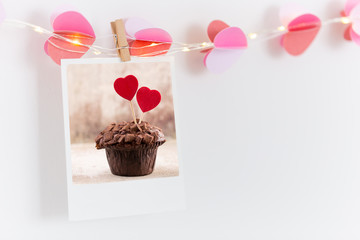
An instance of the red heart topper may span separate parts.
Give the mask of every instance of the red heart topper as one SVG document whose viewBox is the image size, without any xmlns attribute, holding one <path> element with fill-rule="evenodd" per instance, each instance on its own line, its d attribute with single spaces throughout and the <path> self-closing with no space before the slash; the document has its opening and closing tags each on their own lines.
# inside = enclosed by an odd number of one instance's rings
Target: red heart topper
<svg viewBox="0 0 360 240">
<path fill-rule="evenodd" d="M 118 95 L 130 101 L 132 100 L 136 93 L 138 88 L 138 81 L 136 77 L 132 75 L 129 75 L 124 78 L 119 78 L 115 80 L 114 84 L 114 88 Z"/>
<path fill-rule="evenodd" d="M 153 109 L 157 106 L 158 106 L 161 100 L 161 94 L 156 90 L 150 90 L 150 89 L 146 87 L 142 87 L 138 90 L 137 95 L 137 101 L 142 112 L 147 112 Z"/>
</svg>

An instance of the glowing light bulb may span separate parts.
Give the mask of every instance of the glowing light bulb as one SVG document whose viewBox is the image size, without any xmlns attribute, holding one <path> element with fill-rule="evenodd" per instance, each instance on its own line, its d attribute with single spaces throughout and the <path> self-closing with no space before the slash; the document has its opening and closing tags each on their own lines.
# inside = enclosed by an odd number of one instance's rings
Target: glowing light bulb
<svg viewBox="0 0 360 240">
<path fill-rule="evenodd" d="M 36 32 L 40 33 L 44 33 L 44 31 L 41 27 L 38 26 L 34 27 L 33 31 L 34 30 Z"/>
<path fill-rule="evenodd" d="M 92 52 L 96 55 L 100 55 L 102 53 L 98 50 L 96 49 Z"/>
<path fill-rule="evenodd" d="M 346 24 L 352 23 L 351 22 L 350 18 L 347 17 L 343 17 L 340 19 L 341 23 Z"/>
<path fill-rule="evenodd" d="M 277 29 L 279 30 L 277 31 L 285 31 L 286 29 L 287 28 L 283 26 L 279 26 Z"/>
<path fill-rule="evenodd" d="M 250 39 L 256 39 L 258 35 L 256 34 L 258 33 L 249 33 L 248 36 Z"/>
<path fill-rule="evenodd" d="M 81 45 L 81 44 L 79 40 L 76 39 L 71 42 L 75 45 Z"/>
<path fill-rule="evenodd" d="M 189 52 L 191 50 L 187 47 L 185 47 L 181 50 L 184 52 Z"/>
<path fill-rule="evenodd" d="M 157 46 L 159 44 L 155 43 L 152 43 L 148 46 L 152 47 L 153 46 Z"/>
<path fill-rule="evenodd" d="M 206 42 L 205 42 L 201 43 L 202 48 L 203 47 L 206 47 L 210 45 Z"/>
</svg>

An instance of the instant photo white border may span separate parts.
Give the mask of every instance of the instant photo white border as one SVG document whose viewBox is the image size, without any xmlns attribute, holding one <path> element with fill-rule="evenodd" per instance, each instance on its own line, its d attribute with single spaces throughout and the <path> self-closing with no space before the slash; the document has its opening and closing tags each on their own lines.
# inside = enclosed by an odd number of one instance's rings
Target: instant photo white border
<svg viewBox="0 0 360 240">
<path fill-rule="evenodd" d="M 68 212 L 70 221 L 86 220 L 91 219 L 125 216 L 169 211 L 184 210 L 185 206 L 184 176 L 181 158 L 180 137 L 181 130 L 178 127 L 176 113 L 176 104 L 177 100 L 175 90 L 176 84 L 174 80 L 174 57 L 157 57 L 155 58 L 136 59 L 129 62 L 121 62 L 120 58 L 78 59 L 66 59 L 61 61 L 62 83 L 63 109 L 65 133 L 66 167 L 67 173 L 68 203 Z M 177 136 L 179 167 L 179 176 L 173 177 L 166 177 L 147 179 L 142 179 L 107 183 L 85 184 L 73 184 L 72 178 L 70 128 L 69 123 L 69 107 L 68 98 L 67 75 L 68 66 L 75 64 L 108 64 L 117 63 L 124 64 L 141 63 L 144 62 L 169 62 L 171 66 L 172 85 L 176 131 Z"/>
</svg>

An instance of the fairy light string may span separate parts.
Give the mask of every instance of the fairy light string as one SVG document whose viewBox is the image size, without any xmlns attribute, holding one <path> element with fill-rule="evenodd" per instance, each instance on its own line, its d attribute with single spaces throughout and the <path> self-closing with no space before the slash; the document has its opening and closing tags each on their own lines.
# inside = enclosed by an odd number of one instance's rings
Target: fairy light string
<svg viewBox="0 0 360 240">
<path fill-rule="evenodd" d="M 44 28 L 24 21 L 13 19 L 5 19 L 3 23 L 9 26 L 13 26 L 21 28 L 27 28 L 39 34 L 45 34 L 51 37 L 56 38 L 71 43 L 75 45 L 84 47 L 89 50 L 86 51 L 67 49 L 57 45 L 49 39 L 48 42 L 57 48 L 65 51 L 77 53 L 87 53 L 90 49 L 92 53 L 97 56 L 101 55 L 112 56 L 117 56 L 117 50 L 123 48 L 127 48 L 136 50 L 149 48 L 151 47 L 163 45 L 171 45 L 171 48 L 167 50 L 152 51 L 141 55 L 138 57 L 149 57 L 166 53 L 166 54 L 171 55 L 183 52 L 203 51 L 214 48 L 214 44 L 211 42 L 191 43 L 175 42 L 159 42 L 148 40 L 140 40 L 146 42 L 152 42 L 148 45 L 139 47 L 131 47 L 131 46 L 116 48 L 109 48 L 94 44 L 92 45 L 88 45 L 81 42 L 81 38 L 91 38 L 83 35 L 78 35 L 66 34 L 60 35 Z M 287 27 L 283 26 L 276 27 L 278 28 L 246 33 L 249 42 L 260 42 L 272 39 L 280 36 L 288 32 Z M 341 17 L 325 20 L 318 24 L 322 26 L 341 23 L 345 25 L 350 24 L 355 20 L 360 19 L 360 15 L 359 18 L 347 17 Z M 108 35 L 97 37 L 96 39 L 114 38 L 114 34 L 108 34 Z M 315 23 L 309 23 L 300 25 L 303 27 L 314 27 Z M 128 39 L 134 41 L 137 39 L 127 36 Z M 303 31 L 309 31 L 312 29 L 304 29 Z"/>
</svg>

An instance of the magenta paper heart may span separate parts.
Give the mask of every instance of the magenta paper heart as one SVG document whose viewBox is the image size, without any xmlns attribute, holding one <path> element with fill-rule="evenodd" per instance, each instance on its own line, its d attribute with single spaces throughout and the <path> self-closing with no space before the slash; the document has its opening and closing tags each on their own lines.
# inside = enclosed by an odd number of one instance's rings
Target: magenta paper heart
<svg viewBox="0 0 360 240">
<path fill-rule="evenodd" d="M 214 48 L 207 53 L 204 58 L 204 64 L 211 72 L 216 73 L 221 73 L 228 69 L 232 65 L 236 62 L 243 52 L 247 47 L 247 39 L 245 35 L 241 29 L 236 27 L 225 27 L 228 25 L 218 20 L 212 22 L 209 26 L 208 30 L 209 38 L 213 40 L 214 44 Z M 218 33 L 215 35 L 216 31 Z"/>
<path fill-rule="evenodd" d="M 4 8 L 0 0 L 0 26 L 3 21 L 4 21 L 6 17 L 6 13 Z"/>
<path fill-rule="evenodd" d="M 55 36 L 50 37 L 44 46 L 45 51 L 57 64 L 61 65 L 61 59 L 75 58 L 79 58 L 83 56 L 89 49 L 95 40 L 95 34 L 90 24 L 85 17 L 81 14 L 75 11 L 68 11 L 61 13 L 54 13 L 53 25 L 54 33 L 69 40 L 74 41 L 74 43 Z"/>
<path fill-rule="evenodd" d="M 314 15 L 310 14 L 305 14 L 296 18 L 289 23 L 288 28 L 288 32 L 283 36 L 282 40 L 282 44 L 286 51 L 291 55 L 296 56 L 302 54 L 311 44 L 317 35 L 319 31 L 321 26 L 321 22 L 319 18 Z"/>
</svg>

